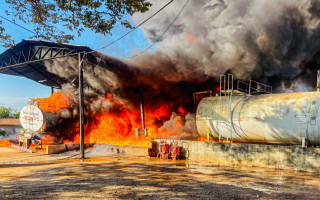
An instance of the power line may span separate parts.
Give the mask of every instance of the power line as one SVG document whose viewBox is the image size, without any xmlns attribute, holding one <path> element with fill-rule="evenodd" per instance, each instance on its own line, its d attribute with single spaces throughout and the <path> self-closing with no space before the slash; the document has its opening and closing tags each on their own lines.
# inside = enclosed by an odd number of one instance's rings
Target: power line
<svg viewBox="0 0 320 200">
<path fill-rule="evenodd" d="M 2 16 L 0 16 L 0 18 L 4 19 L 4 20 L 8 21 L 13 24 L 20 27 L 21 28 L 26 30 L 34 34 L 37 34 L 35 32 L 31 31 L 31 30 L 24 27 L 18 24 L 17 24 L 14 22 Z"/>
<path fill-rule="evenodd" d="M 88 53 L 92 53 L 108 47 L 120 40 L 138 28 L 142 25 L 144 24 L 160 12 L 175 0 L 172 0 L 170 1 L 162 7 L 159 10 L 149 17 L 132 29 L 125 34 L 108 44 L 98 49 L 87 52 Z M 36 34 L 35 32 L 31 31 L 31 30 L 24 27 L 2 16 L 0 16 L 0 18 L 4 19 L 4 20 L 8 21 L 13 24 L 34 34 Z M 173 21 L 165 31 L 157 40 L 156 42 L 161 39 L 161 38 L 167 31 L 171 26 L 173 23 L 178 17 L 186 5 L 189 1 L 190 0 L 188 0 L 179 13 Z M 145 51 L 150 48 L 154 43 L 146 49 L 143 51 Z"/>
<path fill-rule="evenodd" d="M 148 21 L 160 12 L 175 0 L 172 0 L 170 1 L 162 7 L 156 12 L 152 15 L 142 22 L 137 26 L 132 29 L 125 34 L 108 44 L 98 49 L 87 52 L 88 53 L 92 53 L 108 47 L 120 40 L 135 30 Z M 4 20 L 8 21 L 13 24 L 14 24 L 19 27 L 24 29 L 34 34 L 36 34 L 35 32 L 31 31 L 31 30 L 24 27 L 2 16 L 0 16 L 0 18 L 4 19 Z M 167 29 L 169 29 L 172 24 L 176 19 L 175 19 Z M 183 9 L 179 13 L 176 18 L 179 16 Z M 187 5 L 185 4 L 183 8 Z M 190 0 L 186 1 L 188 2 Z M 165 33 L 167 31 L 166 29 Z"/>
<path fill-rule="evenodd" d="M 152 44 L 138 54 L 137 54 L 133 56 L 129 57 L 129 59 L 132 58 L 136 57 L 142 54 L 148 50 L 156 43 L 160 41 L 161 39 L 170 28 L 180 15 L 188 3 L 190 1 L 188 0 L 186 2 L 180 11 L 174 19 L 169 25 L 163 33 L 153 42 L 152 43 Z"/>
<path fill-rule="evenodd" d="M 132 32 L 145 23 L 160 12 L 166 7 L 174 1 L 175 0 L 172 0 L 166 4 L 160 9 L 156 12 L 141 23 L 137 26 L 132 29 L 125 34 L 108 44 L 98 49 L 94 50 L 90 52 L 87 53 L 92 53 L 100 50 L 110 46 L 111 45 L 115 43 L 123 38 Z"/>
</svg>

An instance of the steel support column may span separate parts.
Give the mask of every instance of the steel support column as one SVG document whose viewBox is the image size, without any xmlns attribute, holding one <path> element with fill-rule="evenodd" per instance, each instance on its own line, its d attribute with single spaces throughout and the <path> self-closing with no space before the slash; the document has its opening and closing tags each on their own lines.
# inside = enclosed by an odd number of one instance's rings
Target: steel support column
<svg viewBox="0 0 320 200">
<path fill-rule="evenodd" d="M 143 134 L 145 134 L 145 122 L 144 109 L 143 100 L 141 100 L 140 107 L 141 115 L 142 129 Z"/>
<path fill-rule="evenodd" d="M 320 91 L 319 87 L 320 89 L 320 80 L 319 82 L 320 76 L 320 70 L 317 70 L 317 92 L 319 92 Z"/>
<path fill-rule="evenodd" d="M 83 53 L 79 53 L 78 55 L 79 73 L 79 105 L 80 123 L 80 159 L 82 159 L 83 160 L 85 155 L 84 154 L 84 104 L 83 85 L 83 58 L 84 54 Z"/>
</svg>

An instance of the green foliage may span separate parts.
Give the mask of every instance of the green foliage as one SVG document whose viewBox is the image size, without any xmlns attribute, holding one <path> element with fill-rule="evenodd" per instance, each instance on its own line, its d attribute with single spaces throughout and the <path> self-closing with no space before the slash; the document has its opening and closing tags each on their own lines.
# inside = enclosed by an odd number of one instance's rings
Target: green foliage
<svg viewBox="0 0 320 200">
<path fill-rule="evenodd" d="M 10 118 L 11 112 L 11 108 L 1 107 L 0 108 L 0 118 Z"/>
<path fill-rule="evenodd" d="M 10 5 L 10 10 L 5 11 L 6 14 L 12 16 L 13 20 L 18 19 L 26 23 L 31 23 L 35 25 L 34 32 L 37 34 L 32 38 L 41 38 L 47 40 L 54 40 L 61 43 L 63 42 L 67 43 L 74 38 L 73 32 L 76 32 L 79 37 L 86 28 L 93 30 L 97 33 L 105 34 L 110 34 L 110 32 L 117 22 L 128 28 L 133 28 L 131 24 L 126 20 L 124 18 L 125 15 L 132 15 L 137 12 L 146 12 L 152 4 L 144 0 L 74 0 L 54 0 L 50 1 L 40 0 L 6 0 L 5 2 Z M 10 46 L 14 45 L 14 41 L 12 40 L 10 35 L 6 34 L 3 26 L 1 26 L 2 22 L 0 20 L 0 41 L 5 44 L 2 46 Z M 57 28 L 57 25 L 66 27 L 73 34 L 69 34 Z"/>
<path fill-rule="evenodd" d="M 20 112 L 16 112 L 18 113 L 15 113 L 11 116 L 14 118 L 18 119 L 20 115 Z"/>
<path fill-rule="evenodd" d="M 0 118 L 19 118 L 20 112 L 16 112 L 16 109 L 14 109 L 10 107 L 0 107 Z"/>
<path fill-rule="evenodd" d="M 0 136 L 5 136 L 6 132 L 4 130 L 0 130 Z"/>
</svg>

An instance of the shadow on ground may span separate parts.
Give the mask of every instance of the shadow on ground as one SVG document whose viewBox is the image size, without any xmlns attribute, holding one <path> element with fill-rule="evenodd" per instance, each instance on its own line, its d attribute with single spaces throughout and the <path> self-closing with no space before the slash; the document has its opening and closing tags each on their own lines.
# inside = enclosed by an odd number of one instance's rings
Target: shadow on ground
<svg viewBox="0 0 320 200">
<path fill-rule="evenodd" d="M 91 199 L 96 198 L 107 199 L 105 198 L 122 199 L 254 199 L 258 198 L 269 199 L 287 199 L 296 198 L 303 199 L 307 197 L 310 199 L 315 199 L 320 198 L 320 190 L 311 191 L 307 189 L 297 192 L 277 192 L 276 184 L 267 185 L 268 188 L 276 187 L 274 192 L 267 192 L 259 190 L 246 188 L 228 184 L 220 184 L 221 179 L 232 181 L 243 178 L 244 181 L 255 177 L 239 175 L 230 172 L 223 172 L 212 175 L 188 170 L 184 167 L 173 167 L 172 164 L 153 164 L 141 162 L 128 162 L 114 161 L 112 162 L 78 163 L 65 163 L 57 165 L 47 164 L 43 164 L 41 170 L 30 171 L 28 176 L 18 179 L 2 182 L 0 186 L 0 194 L 1 198 L 27 199 L 42 199 L 73 198 L 71 199 L 86 198 Z M 257 184 L 263 184 L 262 180 L 256 179 Z M 19 170 L 18 166 L 15 170 Z"/>
</svg>

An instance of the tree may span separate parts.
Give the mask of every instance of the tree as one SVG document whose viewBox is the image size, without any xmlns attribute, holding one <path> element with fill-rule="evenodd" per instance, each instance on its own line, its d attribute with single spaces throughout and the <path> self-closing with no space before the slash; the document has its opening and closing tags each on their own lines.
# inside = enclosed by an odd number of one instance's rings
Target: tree
<svg viewBox="0 0 320 200">
<path fill-rule="evenodd" d="M 0 129 L 0 136 L 4 136 L 3 137 L 7 134 L 6 133 L 5 131 Z"/>
<path fill-rule="evenodd" d="M 20 112 L 16 113 L 16 110 L 10 107 L 0 107 L 0 118 L 19 118 Z"/>
<path fill-rule="evenodd" d="M 0 108 L 0 118 L 10 118 L 11 112 L 11 108 L 1 107 Z"/>
<path fill-rule="evenodd" d="M 53 0 L 49 1 L 45 0 L 6 0 L 5 2 L 10 5 L 10 9 L 6 10 L 5 12 L 8 16 L 12 16 L 14 22 L 17 19 L 25 23 L 33 24 L 36 26 L 33 30 L 36 34 L 31 38 L 41 38 L 45 40 L 53 40 L 60 43 L 68 43 L 69 41 L 74 39 L 74 31 L 80 36 L 83 31 L 87 28 L 93 30 L 97 33 L 105 34 L 111 34 L 111 30 L 117 22 L 128 28 L 133 28 L 129 21 L 128 21 L 123 18 L 127 15 L 132 15 L 137 12 L 146 12 L 152 4 L 144 0 L 64 0 Z M 0 21 L 0 40 L 3 44 L 3 46 L 8 47 L 14 45 L 15 43 L 11 36 L 6 33 L 1 20 Z M 69 34 L 57 27 L 62 26 L 71 34 Z"/>
<path fill-rule="evenodd" d="M 12 117 L 13 118 L 18 119 L 20 116 L 20 112 L 17 112 L 13 114 Z"/>
</svg>

